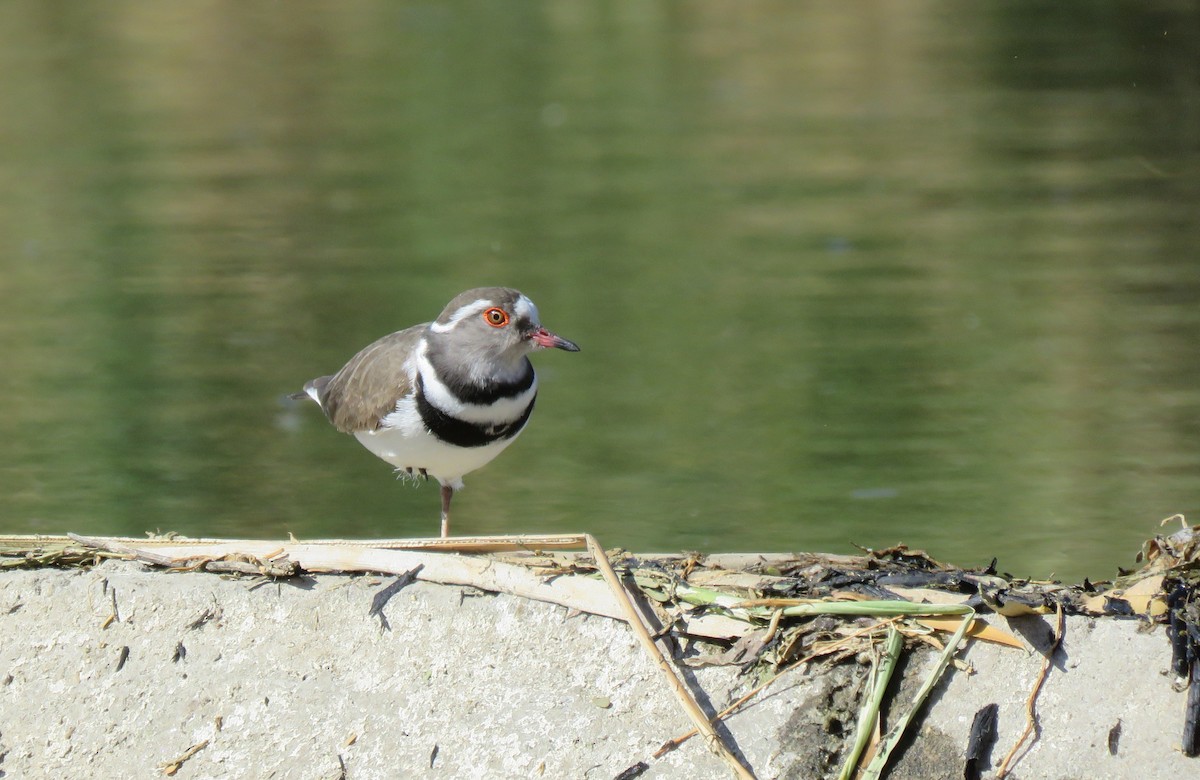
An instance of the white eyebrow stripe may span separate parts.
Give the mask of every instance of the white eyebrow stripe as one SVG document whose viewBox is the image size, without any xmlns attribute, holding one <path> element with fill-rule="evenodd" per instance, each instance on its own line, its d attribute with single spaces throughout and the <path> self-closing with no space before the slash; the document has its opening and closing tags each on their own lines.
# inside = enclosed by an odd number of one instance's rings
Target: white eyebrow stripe
<svg viewBox="0 0 1200 780">
<path fill-rule="evenodd" d="M 433 332 L 444 333 L 451 331 L 461 320 L 481 312 L 489 305 L 489 301 L 483 299 L 479 299 L 471 303 L 461 307 L 450 317 L 449 321 L 444 324 L 436 321 L 431 324 L 430 328 Z"/>
<path fill-rule="evenodd" d="M 515 317 L 519 319 L 524 316 L 536 325 L 540 325 L 539 314 L 537 308 L 529 298 L 522 294 L 517 300 L 513 308 Z"/>
</svg>

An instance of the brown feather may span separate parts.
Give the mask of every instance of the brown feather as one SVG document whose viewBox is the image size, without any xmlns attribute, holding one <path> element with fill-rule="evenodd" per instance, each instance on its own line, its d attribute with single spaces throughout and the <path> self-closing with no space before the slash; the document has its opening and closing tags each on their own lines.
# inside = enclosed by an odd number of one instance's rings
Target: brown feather
<svg viewBox="0 0 1200 780">
<path fill-rule="evenodd" d="M 339 431 L 347 433 L 376 430 L 381 426 L 383 418 L 395 410 L 397 402 L 413 390 L 404 364 L 427 327 L 427 323 L 387 335 L 361 350 L 334 376 L 315 379 L 307 385 L 317 389 L 319 402 L 327 417 Z"/>
</svg>

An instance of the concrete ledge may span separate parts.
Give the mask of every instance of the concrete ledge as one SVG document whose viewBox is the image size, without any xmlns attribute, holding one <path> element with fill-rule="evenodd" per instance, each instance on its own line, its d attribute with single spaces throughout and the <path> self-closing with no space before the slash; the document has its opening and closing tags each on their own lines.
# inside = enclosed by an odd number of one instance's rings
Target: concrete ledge
<svg viewBox="0 0 1200 780">
<path fill-rule="evenodd" d="M 262 585 L 201 573 L 167 573 L 113 560 L 93 569 L 23 569 L 0 571 L 0 777 L 161 777 L 168 765 L 202 743 L 177 769 L 177 778 L 614 777 L 639 761 L 649 763 L 645 778 L 727 778 L 730 771 L 695 738 L 657 761 L 649 758 L 664 741 L 692 727 L 626 625 L 608 618 L 569 614 L 565 607 L 417 581 L 388 600 L 381 619 L 369 615 L 373 597 L 394 577 L 321 575 Z M 1200 775 L 1200 763 L 1179 753 L 1185 699 L 1167 675 L 1171 652 L 1161 627 L 1145 631 L 1134 620 L 1069 618 L 1064 643 L 1038 702 L 1042 738 L 1013 765 L 1017 778 L 1158 778 Z M 833 772 L 851 731 L 863 669 L 847 664 L 817 673 L 791 672 L 726 724 L 731 740 L 760 778 L 823 777 Z M 961 778 L 968 730 L 977 709 L 998 703 L 1000 737 L 991 759 L 996 765 L 1023 730 L 1025 701 L 1042 665 L 1042 656 L 973 642 L 963 656 L 978 673 L 953 672 L 934 694 L 919 732 L 888 776 L 894 778 Z M 701 703 L 719 710 L 752 686 L 731 667 L 687 670 Z M 1051 627 L 1042 618 L 996 619 L 1011 631 L 1043 644 Z M 907 664 L 906 678 L 915 679 L 932 658 L 920 654 Z M 1109 734 L 1119 721 L 1119 737 L 1110 753 Z"/>
</svg>

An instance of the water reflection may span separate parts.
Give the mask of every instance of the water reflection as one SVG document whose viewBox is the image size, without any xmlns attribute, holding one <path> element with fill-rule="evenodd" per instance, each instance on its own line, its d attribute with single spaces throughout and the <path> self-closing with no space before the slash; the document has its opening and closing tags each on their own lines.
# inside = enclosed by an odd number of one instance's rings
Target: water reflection
<svg viewBox="0 0 1200 780">
<path fill-rule="evenodd" d="M 96 9 L 17 2 L 0 9 L 0 339 L 7 413 L 0 420 L 0 530 L 276 536 L 410 535 L 436 530 L 436 492 L 391 483 L 387 468 L 329 429 L 313 410 L 279 403 L 307 377 L 336 369 L 355 346 L 435 313 L 459 289 L 498 282 L 527 290 L 550 322 L 584 346 L 578 361 L 541 360 L 542 394 L 531 427 L 505 456 L 470 478 L 456 506 L 462 532 L 591 530 L 608 544 L 634 549 L 834 550 L 904 541 L 964 564 L 997 556 L 1015 573 L 1107 576 L 1172 511 L 1200 516 L 1198 205 L 1200 24 L 1189 4 L 789 4 L 469 4 L 457 6 L 309 0 L 282 12 L 276 4 L 172 6 L 130 1 Z"/>
</svg>

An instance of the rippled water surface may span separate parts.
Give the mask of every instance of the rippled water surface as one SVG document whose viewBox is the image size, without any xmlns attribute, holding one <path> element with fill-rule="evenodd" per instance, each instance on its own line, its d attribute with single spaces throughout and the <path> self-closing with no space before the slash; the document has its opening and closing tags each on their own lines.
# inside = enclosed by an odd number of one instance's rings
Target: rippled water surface
<svg viewBox="0 0 1200 780">
<path fill-rule="evenodd" d="M 0 532 L 181 533 L 234 536 L 405 536 L 437 531 L 437 489 L 396 483 L 386 465 L 328 426 L 315 408 L 280 401 L 312 376 L 331 372 L 376 336 L 433 317 L 456 292 L 485 283 L 518 286 L 539 304 L 545 323 L 584 349 L 535 355 L 543 388 L 529 429 L 455 499 L 458 533 L 592 531 L 607 545 L 639 550 L 848 550 L 907 542 L 945 560 L 1035 575 L 1108 577 L 1175 511 L 1200 518 L 1200 15 L 1189 2 L 786 3 L 380 2 L 50 4 L 28 1 L 0 5 Z"/>
</svg>

